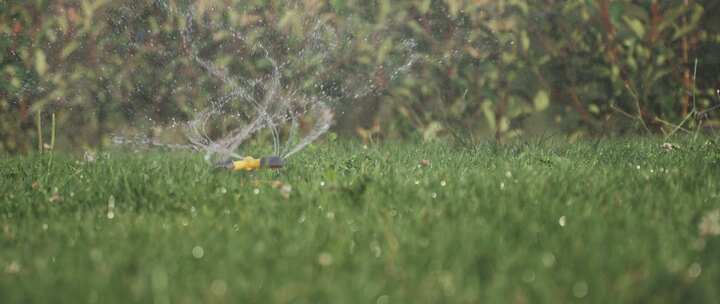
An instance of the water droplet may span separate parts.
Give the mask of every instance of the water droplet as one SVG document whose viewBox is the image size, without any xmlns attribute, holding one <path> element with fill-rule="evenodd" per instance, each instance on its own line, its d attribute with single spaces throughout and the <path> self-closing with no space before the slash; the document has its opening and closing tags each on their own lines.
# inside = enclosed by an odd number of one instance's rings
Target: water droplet
<svg viewBox="0 0 720 304">
<path fill-rule="evenodd" d="M 110 219 L 114 219 L 115 215 L 116 214 L 112 211 L 108 211 L 107 214 L 107 218 Z"/>
<path fill-rule="evenodd" d="M 255 188 L 253 191 L 254 194 L 257 195 L 260 193 L 260 189 L 259 188 Z"/>
<path fill-rule="evenodd" d="M 522 280 L 527 283 L 531 283 L 535 281 L 535 278 L 536 276 L 534 271 L 527 271 L 523 273 Z"/>
<path fill-rule="evenodd" d="M 444 180 L 443 179 L 440 183 L 441 186 L 444 187 L 447 185 L 446 181 Z"/>
<path fill-rule="evenodd" d="M 200 246 L 195 246 L 192 250 L 192 254 L 194 258 L 199 259 L 203 258 L 204 254 L 204 249 Z"/>
<path fill-rule="evenodd" d="M 431 195 L 432 198 L 435 199 L 437 198 L 437 193 L 433 192 Z"/>
<path fill-rule="evenodd" d="M 333 259 L 332 255 L 326 252 L 322 252 L 318 257 L 318 263 L 322 266 L 326 267 L 332 265 L 333 261 Z"/>
<path fill-rule="evenodd" d="M 16 274 L 20 272 L 21 270 L 21 265 L 16 261 L 11 261 L 5 268 L 5 273 L 10 274 Z"/>
<path fill-rule="evenodd" d="M 587 283 L 583 281 L 581 281 L 575 283 L 572 289 L 573 295 L 577 298 L 581 298 L 585 297 L 588 293 L 589 292 L 589 288 Z"/>
<path fill-rule="evenodd" d="M 566 218 L 564 215 L 559 218 L 558 223 L 561 227 L 564 227 L 566 224 Z"/>
<path fill-rule="evenodd" d="M 42 229 L 44 230 L 48 230 L 49 227 L 47 223 L 43 223 L 42 225 Z"/>
<path fill-rule="evenodd" d="M 320 187 L 324 187 L 325 186 L 325 182 L 323 181 L 320 182 Z"/>
<path fill-rule="evenodd" d="M 688 270 L 688 276 L 693 279 L 699 277 L 702 272 L 702 268 L 700 264 L 698 263 L 695 263 L 691 264 Z"/>
<path fill-rule="evenodd" d="M 372 241 L 370 245 L 370 247 L 371 251 L 376 258 L 379 258 L 382 254 L 382 249 L 377 241 Z"/>
<path fill-rule="evenodd" d="M 335 217 L 335 213 L 333 212 L 327 212 L 326 215 L 327 218 L 331 220 L 333 220 Z"/>
<path fill-rule="evenodd" d="M 549 268 L 555 265 L 556 261 L 554 254 L 550 253 L 546 253 L 542 256 L 541 261 L 542 259 L 542 263 L 545 267 Z"/>
<path fill-rule="evenodd" d="M 292 188 L 290 185 L 286 184 L 282 186 L 280 190 L 281 195 L 286 199 L 288 199 L 290 196 L 291 190 L 292 192 Z"/>
</svg>

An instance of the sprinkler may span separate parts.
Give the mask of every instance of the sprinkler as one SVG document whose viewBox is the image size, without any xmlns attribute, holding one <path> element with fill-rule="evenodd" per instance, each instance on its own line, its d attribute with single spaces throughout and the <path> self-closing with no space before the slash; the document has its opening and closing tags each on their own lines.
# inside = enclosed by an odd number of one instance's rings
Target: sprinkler
<svg viewBox="0 0 720 304">
<path fill-rule="evenodd" d="M 278 169 L 283 167 L 284 163 L 283 159 L 277 156 L 271 156 L 261 157 L 260 159 L 256 159 L 250 156 L 248 156 L 240 160 L 229 160 L 216 164 L 216 168 L 220 168 L 235 171 L 251 171 L 261 169 Z"/>
</svg>

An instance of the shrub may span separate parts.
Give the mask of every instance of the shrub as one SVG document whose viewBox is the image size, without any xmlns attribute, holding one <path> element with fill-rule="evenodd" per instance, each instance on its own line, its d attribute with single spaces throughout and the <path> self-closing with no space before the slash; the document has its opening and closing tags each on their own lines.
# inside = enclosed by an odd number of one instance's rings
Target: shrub
<svg viewBox="0 0 720 304">
<path fill-rule="evenodd" d="M 65 146 L 107 144 L 110 132 L 135 128 L 154 136 L 151 126 L 168 125 L 192 116 L 195 110 L 206 106 L 228 89 L 193 63 L 182 32 L 193 28 L 200 54 L 233 72 L 251 77 L 263 74 L 262 58 L 235 56 L 243 50 L 232 31 L 242 32 L 250 46 L 258 40 L 270 45 L 273 56 L 298 57 L 295 53 L 282 51 L 312 34 L 315 19 L 358 39 L 337 49 L 343 53 L 337 67 L 309 67 L 313 71 L 323 70 L 328 85 L 346 79 L 368 82 L 376 91 L 359 101 L 338 104 L 341 118 L 336 131 L 346 134 L 359 130 L 361 134 L 379 133 L 396 137 L 421 135 L 428 139 L 450 133 L 493 134 L 497 140 L 553 128 L 576 134 L 604 135 L 626 131 L 672 132 L 694 128 L 719 126 L 715 108 L 720 102 L 720 28 L 712 19 L 720 13 L 717 1 L 555 1 L 491 0 L 358 1 L 300 2 L 244 1 L 196 1 L 191 5 L 177 1 L 29 1 L 11 0 L 0 3 L 0 151 L 29 151 L 36 134 L 35 116 L 55 112 Z M 411 40 L 416 63 L 400 77 L 392 78 L 386 65 L 397 66 L 405 62 L 401 48 Z M 294 77 L 318 77 L 304 70 L 287 69 L 283 72 Z"/>
</svg>

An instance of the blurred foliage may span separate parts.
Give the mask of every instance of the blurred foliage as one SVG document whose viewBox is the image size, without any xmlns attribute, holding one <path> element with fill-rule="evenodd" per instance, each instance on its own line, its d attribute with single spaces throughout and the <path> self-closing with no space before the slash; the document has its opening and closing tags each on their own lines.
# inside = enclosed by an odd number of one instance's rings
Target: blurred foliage
<svg viewBox="0 0 720 304">
<path fill-rule="evenodd" d="M 460 139 L 492 135 L 499 139 L 558 129 L 576 135 L 604 135 L 632 131 L 670 134 L 720 126 L 716 107 L 720 102 L 720 24 L 714 18 L 720 14 L 720 3 L 712 0 L 665 1 L 557 0 L 531 1 L 524 0 L 320 1 L 222 0 L 186 1 L 34 0 L 7 0 L 0 3 L 0 151 L 18 152 L 31 150 L 37 140 L 36 114 L 46 122 L 51 112 L 58 115 L 59 146 L 74 147 L 105 145 L 113 131 L 136 128 L 150 131 L 185 120 L 228 89 L 192 62 L 182 35 L 190 27 L 196 37 L 204 37 L 197 52 L 231 72 L 259 76 L 267 66 L 261 58 L 241 56 L 244 48 L 233 39 L 234 31 L 242 32 L 248 42 L 263 41 L 275 56 L 293 57 L 292 42 L 307 39 L 315 19 L 359 38 L 341 47 L 343 66 L 322 68 L 329 84 L 336 79 L 367 79 L 377 92 L 357 101 L 336 105 L 340 116 L 336 130 L 342 134 L 357 134 L 364 138 L 421 136 L 426 139 L 452 134 Z M 385 63 L 404 62 L 393 49 L 411 39 L 418 62 L 395 80 L 382 70 Z M 314 75 L 291 66 L 282 72 L 297 78 Z M 193 24 L 223 25 L 200 27 Z"/>
</svg>

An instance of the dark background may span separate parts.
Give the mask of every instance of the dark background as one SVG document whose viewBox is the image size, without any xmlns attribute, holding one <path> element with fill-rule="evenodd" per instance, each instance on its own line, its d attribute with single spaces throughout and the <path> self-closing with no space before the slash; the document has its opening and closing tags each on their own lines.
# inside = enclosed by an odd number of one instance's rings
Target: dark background
<svg viewBox="0 0 720 304">
<path fill-rule="evenodd" d="M 283 70 L 288 78 L 323 82 L 331 92 L 335 83 L 354 78 L 366 80 L 373 92 L 359 98 L 335 102 L 336 123 L 332 131 L 340 136 L 359 137 L 365 141 L 404 138 L 430 140 L 447 136 L 461 142 L 483 139 L 503 140 L 549 133 L 565 134 L 573 138 L 638 134 L 666 134 L 714 131 L 720 124 L 717 107 L 720 103 L 720 1 L 503 0 L 389 1 L 252 1 L 240 0 L 194 1 L 192 5 L 182 1 L 1 1 L 0 5 L 0 152 L 23 153 L 37 150 L 40 136 L 48 149 L 53 136 L 52 122 L 55 117 L 55 149 L 97 149 L 111 144 L 113 134 L 136 133 L 170 142 L 182 142 L 181 132 L 165 130 L 182 124 L 226 90 L 189 58 L 181 32 L 191 27 L 202 56 L 235 73 L 251 76 L 263 74 L 262 59 L 235 56 L 242 46 L 232 39 L 232 31 L 242 32 L 248 45 L 261 40 L 273 56 L 293 60 L 290 45 L 307 40 L 318 20 L 344 34 L 336 54 L 338 67 L 326 67 L 323 80 L 290 68 Z M 412 40 L 416 63 L 396 77 L 392 74 L 408 57 L 398 47 Z M 213 28 L 199 24 L 220 24 Z"/>
</svg>

